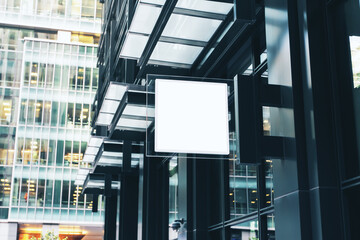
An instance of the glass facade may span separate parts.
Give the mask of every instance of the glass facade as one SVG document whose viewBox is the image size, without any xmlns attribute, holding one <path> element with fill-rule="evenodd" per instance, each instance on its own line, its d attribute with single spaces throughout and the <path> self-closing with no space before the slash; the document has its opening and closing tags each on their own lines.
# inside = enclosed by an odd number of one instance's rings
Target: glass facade
<svg viewBox="0 0 360 240">
<path fill-rule="evenodd" d="M 73 31 L 94 32 L 98 32 L 100 29 L 102 9 L 102 4 L 95 0 L 52 0 L 48 1 L 42 0 L 28 0 L 24 1 L 16 0 L 5 0 L 0 2 L 0 12 L 2 13 L 0 19 L 1 22 L 10 22 L 19 21 L 25 25 L 30 24 L 38 27 L 43 26 L 60 29 L 63 27 L 62 23 L 66 23 L 66 28 Z"/>
<path fill-rule="evenodd" d="M 91 104 L 97 88 L 98 71 L 96 67 L 96 53 L 97 48 L 93 45 L 63 44 L 52 41 L 25 39 L 22 66 L 21 86 L 18 96 L 19 107 L 16 128 L 16 134 L 7 133 L 7 138 L 15 138 L 15 146 L 11 156 L 9 147 L 5 146 L 2 155 L 2 162 L 14 165 L 12 194 L 7 203 L 11 210 L 9 216 L 12 221 L 19 219 L 27 220 L 65 222 L 74 221 L 86 222 L 93 221 L 101 223 L 103 212 L 91 213 L 92 196 L 81 196 L 81 187 L 74 185 L 77 169 L 87 167 L 82 161 L 90 131 L 91 111 Z M 13 158 L 14 162 L 10 161 L 9 155 Z M 6 143 L 11 144 L 11 140 Z"/>
</svg>

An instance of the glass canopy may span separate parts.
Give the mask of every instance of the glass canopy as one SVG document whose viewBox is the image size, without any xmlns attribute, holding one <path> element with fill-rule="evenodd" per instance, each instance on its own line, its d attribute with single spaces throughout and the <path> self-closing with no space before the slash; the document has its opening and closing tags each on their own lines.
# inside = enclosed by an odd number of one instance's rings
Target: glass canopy
<svg viewBox="0 0 360 240">
<path fill-rule="evenodd" d="M 179 0 L 169 19 L 153 52 L 150 57 L 149 62 L 151 64 L 174 66 L 189 68 L 194 62 L 220 25 L 232 8 L 234 4 L 202 0 Z M 127 33 L 121 50 L 120 57 L 132 59 L 139 59 L 143 52 L 151 34 L 160 15 L 162 8 L 165 4 L 165 0 L 138 0 L 133 19 Z"/>
<path fill-rule="evenodd" d="M 111 122 L 115 113 L 119 106 L 120 102 L 120 101 L 123 97 L 127 89 L 127 85 L 116 82 L 110 82 L 105 92 L 105 96 L 98 115 L 96 121 L 96 125 L 102 126 L 106 126 L 110 125 Z"/>
<path fill-rule="evenodd" d="M 121 141 L 113 141 L 109 142 L 105 141 L 104 142 L 101 147 L 100 146 L 99 152 L 96 156 L 94 163 L 94 169 L 98 166 L 120 167 L 124 166 L 123 165 L 123 142 Z M 131 168 L 135 168 L 139 165 L 139 161 L 142 156 L 143 156 L 140 152 L 140 145 L 136 144 L 134 146 L 134 143 L 132 147 L 131 160 Z"/>
<path fill-rule="evenodd" d="M 96 136 L 91 136 L 88 142 L 86 150 L 84 155 L 83 162 L 88 163 L 93 163 L 98 152 L 104 140 L 104 137 Z"/>
<path fill-rule="evenodd" d="M 105 93 L 105 96 L 95 123 L 95 125 L 102 126 L 108 126 L 110 130 L 127 130 L 145 132 L 147 127 L 151 124 L 152 120 L 151 116 L 155 115 L 154 109 L 146 109 L 146 94 L 144 86 L 120 83 L 111 81 Z M 93 149 L 90 148 L 84 158 L 86 162 L 93 162 L 94 160 L 93 156 L 98 152 L 98 148 L 94 147 Z"/>
<path fill-rule="evenodd" d="M 75 185 L 83 185 L 88 174 L 89 174 L 90 170 L 91 169 L 79 169 L 77 173 L 77 175 L 75 181 Z"/>
<path fill-rule="evenodd" d="M 88 174 L 84 182 L 83 187 L 84 191 L 87 191 L 85 190 L 90 188 L 95 189 L 105 189 L 105 182 L 104 175 L 100 174 Z M 120 183 L 121 182 L 112 180 L 111 183 L 111 188 L 114 189 L 119 189 L 120 187 Z"/>
</svg>

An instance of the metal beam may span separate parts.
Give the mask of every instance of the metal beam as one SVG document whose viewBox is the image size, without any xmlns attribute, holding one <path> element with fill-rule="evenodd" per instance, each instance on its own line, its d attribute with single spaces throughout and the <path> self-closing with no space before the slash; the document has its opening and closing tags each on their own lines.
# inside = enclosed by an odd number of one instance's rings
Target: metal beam
<svg viewBox="0 0 360 240">
<path fill-rule="evenodd" d="M 170 0 L 166 1 L 162 8 L 161 12 L 152 32 L 149 37 L 149 39 L 141 56 L 139 60 L 138 65 L 140 68 L 138 75 L 139 76 L 141 76 L 147 63 L 151 56 L 152 52 L 153 52 L 158 41 L 176 5 L 178 1 L 179 0 Z"/>
</svg>

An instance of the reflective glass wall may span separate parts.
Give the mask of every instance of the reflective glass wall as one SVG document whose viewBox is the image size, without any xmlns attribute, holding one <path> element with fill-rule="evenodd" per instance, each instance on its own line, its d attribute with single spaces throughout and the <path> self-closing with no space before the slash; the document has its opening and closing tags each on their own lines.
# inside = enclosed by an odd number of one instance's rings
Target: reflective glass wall
<svg viewBox="0 0 360 240">
<path fill-rule="evenodd" d="M 81 29 L 85 32 L 99 32 L 100 29 L 102 9 L 102 4 L 95 0 L 20 0 L 4 0 L 0 2 L 0 20 L 7 22 L 19 22 L 28 25 L 28 24 L 36 26 L 57 26 L 61 29 L 64 24 L 70 29 L 74 31 L 76 29 L 80 30 Z"/>
<path fill-rule="evenodd" d="M 97 88 L 98 72 L 96 65 L 97 48 L 93 45 L 75 44 L 64 44 L 53 41 L 25 39 L 21 75 L 21 87 L 19 91 L 19 103 L 16 132 L 13 175 L 12 179 L 13 183 L 11 195 L 9 219 L 26 221 L 83 222 L 95 221 L 100 223 L 104 212 L 92 213 L 91 209 L 93 201 L 92 196 L 81 195 L 81 187 L 74 185 L 78 168 L 89 167 L 82 160 L 88 139 L 90 135 L 91 105 Z M 99 200 L 100 210 L 103 203 Z"/>
<path fill-rule="evenodd" d="M 1 195 L 0 208 L 0 219 L 5 219 L 8 217 L 8 213 L 10 198 L 11 179 L 12 173 L 12 167 L 15 154 L 15 145 L 16 127 L 18 119 L 18 112 L 21 77 L 21 73 L 23 49 L 23 44 L 21 40 L 25 37 L 40 37 L 46 39 L 56 39 L 56 33 L 51 31 L 47 33 L 40 31 L 26 29 L 14 28 L 0 27 L 0 174 L 2 175 L 0 178 Z"/>
</svg>

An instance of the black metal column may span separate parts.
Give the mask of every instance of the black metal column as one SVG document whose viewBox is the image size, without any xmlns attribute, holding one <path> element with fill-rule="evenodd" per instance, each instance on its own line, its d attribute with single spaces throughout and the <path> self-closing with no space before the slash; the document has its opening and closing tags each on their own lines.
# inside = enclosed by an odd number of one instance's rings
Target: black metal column
<svg viewBox="0 0 360 240">
<path fill-rule="evenodd" d="M 169 173 L 168 162 L 160 158 L 145 158 L 143 168 L 140 172 L 140 183 L 139 187 L 140 191 L 140 196 L 139 201 L 142 201 L 139 205 L 139 213 L 141 218 L 139 223 L 139 234 L 143 240 L 168 240 L 168 219 L 169 185 Z"/>
<path fill-rule="evenodd" d="M 138 175 L 131 171 L 131 159 L 132 145 L 131 141 L 125 140 L 123 144 L 123 172 L 121 176 L 120 200 L 119 229 L 119 240 L 137 239 L 137 232 L 138 210 L 138 202 L 139 182 Z"/>
<path fill-rule="evenodd" d="M 266 30 L 269 72 L 269 84 L 285 85 L 292 88 L 292 95 L 283 96 L 283 101 L 293 103 L 293 117 L 294 127 L 295 141 L 284 141 L 284 159 L 274 161 L 274 176 L 276 239 L 311 239 L 316 240 L 327 239 L 342 239 L 341 213 L 337 159 L 334 130 L 333 113 L 333 102 L 330 60 L 331 52 L 329 46 L 326 1 L 276 0 L 266 0 Z"/>
<path fill-rule="evenodd" d="M 137 239 L 137 225 L 138 217 L 137 219 L 138 209 L 138 176 L 133 176 L 129 175 L 127 176 L 123 176 L 121 181 L 120 200 L 120 220 L 119 240 Z"/>
<path fill-rule="evenodd" d="M 105 215 L 104 234 L 104 240 L 115 240 L 116 238 L 116 225 L 117 205 L 117 195 L 113 194 L 113 195 L 109 197 L 105 197 Z"/>
</svg>

